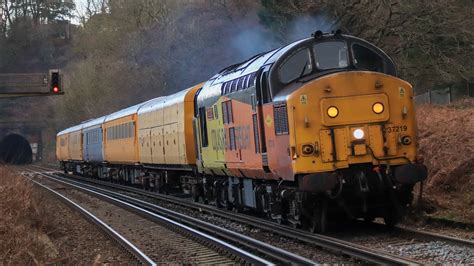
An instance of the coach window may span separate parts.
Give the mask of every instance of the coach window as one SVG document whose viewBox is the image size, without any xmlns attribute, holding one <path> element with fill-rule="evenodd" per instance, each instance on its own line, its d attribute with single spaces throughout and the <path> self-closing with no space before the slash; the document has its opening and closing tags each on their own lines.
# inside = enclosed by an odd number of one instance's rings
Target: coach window
<svg viewBox="0 0 474 266">
<path fill-rule="evenodd" d="M 357 44 L 353 44 L 352 49 L 354 57 L 354 63 L 356 68 L 364 70 L 379 72 L 384 72 L 384 66 L 383 59 L 376 53 L 370 49 L 364 46 Z"/>
<path fill-rule="evenodd" d="M 315 44 L 313 50 L 314 48 L 315 59 L 316 63 L 316 67 L 321 70 L 335 69 L 340 68 L 346 68 L 348 65 L 348 51 L 347 46 L 345 42 L 338 41 L 332 42 L 324 42 Z"/>
<path fill-rule="evenodd" d="M 286 58 L 284 62 L 281 65 L 278 71 L 279 78 L 282 83 L 285 84 L 289 83 L 298 78 L 306 75 L 312 73 L 312 66 L 311 55 L 309 49 L 305 48 L 298 50 Z"/>
</svg>

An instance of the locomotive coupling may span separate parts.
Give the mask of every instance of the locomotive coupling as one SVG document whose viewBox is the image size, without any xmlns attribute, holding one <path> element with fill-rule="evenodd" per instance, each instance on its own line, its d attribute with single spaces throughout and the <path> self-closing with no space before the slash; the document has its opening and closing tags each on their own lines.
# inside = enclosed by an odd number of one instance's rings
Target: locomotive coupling
<svg viewBox="0 0 474 266">
<path fill-rule="evenodd" d="M 320 193 L 325 191 L 332 190 L 339 182 L 337 173 L 333 172 L 332 173 L 328 172 L 329 173 L 317 173 L 304 175 L 299 177 L 298 181 L 298 185 L 300 190 L 306 192 Z"/>
<path fill-rule="evenodd" d="M 426 179 L 428 173 L 427 168 L 425 165 L 418 163 L 412 163 L 414 164 L 410 164 L 399 166 L 395 169 L 394 174 L 395 178 L 399 183 L 407 185 L 422 181 Z"/>
</svg>

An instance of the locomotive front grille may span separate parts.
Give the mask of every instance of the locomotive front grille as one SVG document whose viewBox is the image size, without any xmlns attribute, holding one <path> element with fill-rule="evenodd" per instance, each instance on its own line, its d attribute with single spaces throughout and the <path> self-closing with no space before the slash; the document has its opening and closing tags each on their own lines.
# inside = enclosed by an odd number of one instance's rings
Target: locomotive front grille
<svg viewBox="0 0 474 266">
<path fill-rule="evenodd" d="M 320 137 L 320 154 L 323 162 L 350 161 L 372 161 L 376 157 L 383 157 L 388 152 L 387 149 L 389 139 L 383 134 L 383 124 L 368 124 L 370 125 L 356 126 L 347 126 L 320 130 L 319 139 Z M 397 152 L 390 149 L 390 153 Z M 362 134 L 363 131 L 363 136 L 356 134 Z"/>
</svg>

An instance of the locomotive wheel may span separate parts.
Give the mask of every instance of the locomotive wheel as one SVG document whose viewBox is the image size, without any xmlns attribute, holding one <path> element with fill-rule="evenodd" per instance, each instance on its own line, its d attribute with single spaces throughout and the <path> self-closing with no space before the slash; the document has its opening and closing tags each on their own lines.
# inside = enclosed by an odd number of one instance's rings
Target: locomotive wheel
<svg viewBox="0 0 474 266">
<path fill-rule="evenodd" d="M 369 224 L 373 222 L 375 220 L 375 216 L 373 215 L 368 215 L 363 218 L 365 223 Z"/>
<path fill-rule="evenodd" d="M 327 201 L 325 199 L 318 201 L 318 202 L 315 207 L 309 224 L 309 228 L 310 232 L 315 233 L 323 233 L 326 231 L 327 223 Z"/>
<path fill-rule="evenodd" d="M 383 216 L 384 222 L 388 227 L 393 227 L 398 223 L 401 221 L 401 217 L 398 212 L 391 208 L 385 212 Z"/>
<path fill-rule="evenodd" d="M 228 194 L 226 184 L 225 186 L 226 182 L 224 181 L 220 181 L 217 183 L 216 190 L 216 206 L 219 208 L 226 208 L 229 210 Z M 232 208 L 231 205 L 230 208 Z"/>
</svg>

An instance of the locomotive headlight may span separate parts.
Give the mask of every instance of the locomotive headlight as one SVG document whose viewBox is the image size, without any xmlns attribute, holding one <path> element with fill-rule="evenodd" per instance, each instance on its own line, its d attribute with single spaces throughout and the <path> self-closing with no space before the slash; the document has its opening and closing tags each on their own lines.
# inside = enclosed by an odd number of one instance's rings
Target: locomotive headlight
<svg viewBox="0 0 474 266">
<path fill-rule="evenodd" d="M 372 107 L 374 113 L 379 114 L 383 112 L 384 111 L 384 107 L 382 103 L 376 102 L 378 103 L 375 103 Z"/>
<path fill-rule="evenodd" d="M 359 140 L 364 138 L 365 134 L 363 130 L 361 129 L 355 129 L 353 132 L 353 136 L 354 138 Z"/>
<path fill-rule="evenodd" d="M 327 113 L 329 117 L 334 118 L 338 115 L 339 112 L 337 108 L 333 106 L 332 106 L 327 109 Z"/>
</svg>

